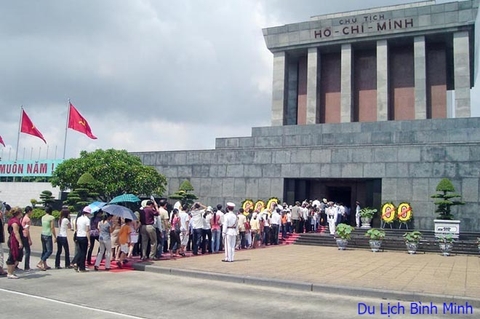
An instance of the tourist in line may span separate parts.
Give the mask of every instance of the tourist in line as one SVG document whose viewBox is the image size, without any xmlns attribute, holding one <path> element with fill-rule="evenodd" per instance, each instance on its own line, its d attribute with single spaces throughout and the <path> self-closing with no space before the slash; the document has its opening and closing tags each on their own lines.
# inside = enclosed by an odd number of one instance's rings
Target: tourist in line
<svg viewBox="0 0 480 319">
<path fill-rule="evenodd" d="M 100 248 L 99 252 L 96 257 L 94 268 L 97 272 L 104 255 L 105 257 L 105 270 L 108 271 L 110 270 L 112 246 L 111 243 L 111 235 L 113 228 L 111 222 L 113 216 L 104 212 L 102 219 L 98 224 L 99 236 L 99 242 Z"/>
<path fill-rule="evenodd" d="M 118 234 L 121 228 L 121 221 L 120 217 L 116 216 L 113 216 L 111 220 L 112 227 L 111 240 L 112 249 L 111 258 L 113 260 L 118 260 L 120 252 L 118 238 Z"/>
<path fill-rule="evenodd" d="M 218 253 L 220 249 L 221 237 L 221 219 L 220 210 L 217 209 L 213 214 L 210 220 L 211 230 L 212 233 L 211 248 L 212 253 Z"/>
<path fill-rule="evenodd" d="M 211 253 L 212 253 L 212 246 L 211 244 L 212 240 L 211 219 L 213 215 L 212 212 L 212 208 L 213 207 L 209 206 L 205 209 L 205 213 L 203 214 L 203 218 L 202 239 L 202 254 Z"/>
<path fill-rule="evenodd" d="M 283 210 L 283 206 L 277 205 L 273 210 L 272 215 L 271 213 L 270 223 L 272 240 L 272 244 L 277 245 L 278 245 L 279 241 L 279 227 L 281 222 L 281 218 L 280 214 Z"/>
<path fill-rule="evenodd" d="M 156 259 L 157 245 L 157 237 L 156 228 L 154 227 L 155 217 L 159 215 L 158 209 L 157 205 L 155 201 L 148 200 L 145 207 L 143 209 L 140 214 L 140 220 L 141 224 L 140 228 L 140 232 L 142 240 L 141 244 L 142 248 L 142 260 L 145 260 L 149 258 L 154 260 Z M 147 255 L 147 248 L 150 241 L 150 253 L 151 254 Z"/>
<path fill-rule="evenodd" d="M 70 268 L 70 256 L 68 238 L 68 234 L 67 232 L 71 225 L 69 220 L 70 212 L 68 208 L 63 208 L 60 213 L 60 217 L 58 223 L 59 229 L 59 233 L 57 237 L 57 251 L 55 261 L 55 269 L 61 269 L 60 262 L 61 259 L 62 247 L 65 252 L 65 268 Z"/>
<path fill-rule="evenodd" d="M 22 217 L 21 223 L 23 230 L 23 236 L 22 241 L 23 239 L 24 255 L 24 271 L 30 271 L 30 261 L 31 247 L 32 243 L 30 233 L 31 222 L 31 218 L 30 217 L 33 211 L 32 207 L 28 205 L 25 209 L 23 219 Z"/>
<path fill-rule="evenodd" d="M 163 254 L 168 252 L 168 237 L 170 229 L 169 216 L 167 209 L 168 202 L 166 200 L 162 199 L 159 203 L 159 214 L 158 218 L 160 219 L 162 227 L 162 239 L 160 243 L 163 250 Z"/>
<path fill-rule="evenodd" d="M 193 206 L 191 213 L 190 225 L 192 226 L 193 232 L 192 249 L 193 255 L 198 255 L 198 250 L 201 245 L 203 228 L 203 215 L 207 207 L 197 201 Z"/>
<path fill-rule="evenodd" d="M 0 276 L 6 276 L 7 274 L 7 272 L 3 269 L 4 267 L 4 258 L 3 243 L 5 242 L 4 225 L 4 213 L 3 209 L 1 210 L 0 211 Z M 3 203 L 2 206 L 5 207 L 5 203 Z"/>
<path fill-rule="evenodd" d="M 99 241 L 99 235 L 98 224 L 102 219 L 102 215 L 98 211 L 93 214 L 93 216 L 90 220 L 90 230 L 89 234 L 90 238 L 90 244 L 87 255 L 87 263 L 88 265 L 92 265 L 92 263 L 91 258 L 95 243 L 95 241 Z M 98 249 L 97 252 L 98 254 Z"/>
<path fill-rule="evenodd" d="M 130 224 L 131 231 L 130 233 L 129 250 L 127 256 L 127 258 L 132 258 L 134 254 L 135 252 L 136 254 L 135 248 L 139 241 L 139 234 L 140 222 L 137 220 L 133 220 Z M 134 213 L 137 214 L 137 213 L 138 212 Z"/>
<path fill-rule="evenodd" d="M 124 266 L 128 261 L 126 258 L 127 255 L 129 250 L 128 245 L 129 247 L 130 234 L 132 230 L 130 225 L 132 221 L 133 220 L 127 219 L 125 219 L 125 223 L 121 228 L 118 236 L 119 240 L 120 248 L 120 253 L 119 258 L 116 263 L 119 268 L 123 268 L 123 264 Z M 155 253 L 155 250 L 152 251 Z"/>
<path fill-rule="evenodd" d="M 251 233 L 252 239 L 252 243 L 251 247 L 253 248 L 257 248 L 260 241 L 260 226 L 257 212 L 254 212 L 250 221 Z"/>
<path fill-rule="evenodd" d="M 170 238 L 170 248 L 169 246 L 170 253 L 170 257 L 174 257 L 176 256 L 181 245 L 180 234 L 181 233 L 180 228 L 180 219 L 178 216 L 178 210 L 176 207 L 172 212 L 171 217 Z"/>
<path fill-rule="evenodd" d="M 42 248 L 42 253 L 41 258 L 36 267 L 44 271 L 52 268 L 48 266 L 47 261 L 53 251 L 53 242 L 56 242 L 56 236 L 54 222 L 55 218 L 52 214 L 53 210 L 49 205 L 45 209 L 45 215 L 41 218 L 42 226 L 41 238 Z"/>
<path fill-rule="evenodd" d="M 9 253 L 8 258 L 6 262 L 7 266 L 7 279 L 18 279 L 17 275 L 14 272 L 20 261 L 22 261 L 23 253 L 23 230 L 21 224 L 20 219 L 22 215 L 22 210 L 18 207 L 14 207 L 12 210 L 12 218 L 9 220 L 8 225 L 9 240 L 8 241 Z"/>
<path fill-rule="evenodd" d="M 180 226 L 180 234 L 181 244 L 180 255 L 184 257 L 185 257 L 185 253 L 186 247 L 188 243 L 189 237 L 189 226 L 190 228 L 189 221 L 190 217 L 186 211 L 187 207 L 185 204 L 180 212 L 179 210 Z"/>
<path fill-rule="evenodd" d="M 246 247 L 246 229 L 245 225 L 247 221 L 246 217 L 244 214 L 244 210 L 245 209 L 241 208 L 238 210 L 237 219 L 238 230 L 237 245 L 238 249 L 245 249 Z"/>
<path fill-rule="evenodd" d="M 78 245 L 78 250 L 73 262 L 76 266 L 73 268 L 78 272 L 87 272 L 86 264 L 86 260 L 87 250 L 90 245 L 90 238 L 89 234 L 90 228 L 90 221 L 89 217 L 91 213 L 91 208 L 87 206 L 78 214 L 76 221 L 76 238 Z"/>
</svg>

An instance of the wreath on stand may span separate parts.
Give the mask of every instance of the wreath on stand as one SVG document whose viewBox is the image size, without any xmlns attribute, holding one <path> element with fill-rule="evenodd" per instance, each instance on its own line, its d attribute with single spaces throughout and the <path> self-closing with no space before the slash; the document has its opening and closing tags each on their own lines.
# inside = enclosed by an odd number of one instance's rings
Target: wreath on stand
<svg viewBox="0 0 480 319">
<path fill-rule="evenodd" d="M 392 229 L 392 225 L 396 218 L 396 209 L 393 203 L 391 202 L 387 202 L 382 205 L 381 212 L 382 227 L 383 229 L 385 224 L 389 224 Z"/>
<path fill-rule="evenodd" d="M 408 226 L 407 224 L 413 217 L 413 212 L 410 203 L 405 202 L 401 202 L 403 203 L 400 203 L 397 209 L 397 217 L 400 223 L 399 229 L 400 229 L 402 225 L 405 225 L 408 230 Z"/>
</svg>

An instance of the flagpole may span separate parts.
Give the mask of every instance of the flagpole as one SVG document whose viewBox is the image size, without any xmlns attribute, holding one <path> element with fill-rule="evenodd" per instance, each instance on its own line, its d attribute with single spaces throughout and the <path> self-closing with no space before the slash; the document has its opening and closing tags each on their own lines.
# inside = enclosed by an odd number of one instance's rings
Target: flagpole
<svg viewBox="0 0 480 319">
<path fill-rule="evenodd" d="M 63 155 L 63 159 L 65 159 L 66 155 L 66 144 L 67 138 L 68 126 L 70 114 L 70 99 L 68 99 L 67 113 L 67 117 L 65 129 L 64 147 Z"/>
<path fill-rule="evenodd" d="M 16 162 L 18 158 L 19 142 L 21 128 L 22 122 L 23 106 L 22 104 L 21 109 L 20 117 L 19 121 L 19 125 L 17 138 L 16 153 L 15 158 L 15 162 Z"/>
</svg>

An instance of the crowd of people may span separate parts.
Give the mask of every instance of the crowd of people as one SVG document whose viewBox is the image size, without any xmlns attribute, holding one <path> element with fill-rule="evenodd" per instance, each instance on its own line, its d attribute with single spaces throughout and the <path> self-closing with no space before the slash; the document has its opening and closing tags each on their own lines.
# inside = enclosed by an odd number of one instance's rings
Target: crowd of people
<svg viewBox="0 0 480 319">
<path fill-rule="evenodd" d="M 268 208 L 244 210 L 241 206 L 238 210 L 233 202 L 227 202 L 225 209 L 220 203 L 214 207 L 195 202 L 190 206 L 177 202 L 169 212 L 167 200 L 149 200 L 135 212 L 136 219 L 124 219 L 105 213 L 100 210 L 93 212 L 90 206 L 84 207 L 75 220 L 71 221 L 69 208 L 63 206 L 57 223 L 52 215 L 52 208 L 47 206 L 41 222 L 42 226 L 41 236 L 42 254 L 36 267 L 43 271 L 49 270 L 48 259 L 53 253 L 53 244 L 57 243 L 57 251 L 55 257 L 55 269 L 61 269 L 61 257 L 64 252 L 64 268 L 71 268 L 78 272 L 86 272 L 92 264 L 95 271 L 99 270 L 102 261 L 105 260 L 104 269 L 109 270 L 113 261 L 120 269 L 134 256 L 140 256 L 142 260 L 159 260 L 165 253 L 170 258 L 185 257 L 187 252 L 195 255 L 224 253 L 223 262 L 233 262 L 235 258 L 235 250 L 254 249 L 271 245 L 277 245 L 294 233 L 315 232 L 329 232 L 334 235 L 336 224 L 352 222 L 350 207 L 324 199 L 296 202 L 292 205 L 275 203 Z M 7 226 L 9 255 L 7 261 L 7 273 L 3 269 L 3 251 L 2 244 L 5 240 L 4 227 L 0 224 L 0 275 L 5 275 L 10 279 L 18 278 L 15 272 L 20 261 L 24 260 L 24 271 L 30 271 L 30 248 L 32 241 L 30 233 L 32 208 L 28 205 L 23 211 L 19 207 L 7 208 L 11 216 Z M 70 228 L 74 231 L 75 253 L 71 260 L 68 240 Z M 356 202 L 355 220 L 359 219 L 360 204 Z M 91 263 L 96 241 L 98 242 L 95 263 Z M 4 216 L 0 216 L 0 223 L 4 220 Z"/>
</svg>

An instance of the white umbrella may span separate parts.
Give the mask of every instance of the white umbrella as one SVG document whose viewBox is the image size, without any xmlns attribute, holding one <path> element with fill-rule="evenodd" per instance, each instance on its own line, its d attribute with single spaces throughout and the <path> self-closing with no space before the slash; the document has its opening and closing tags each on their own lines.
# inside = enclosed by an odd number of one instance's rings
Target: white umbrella
<svg viewBox="0 0 480 319">
<path fill-rule="evenodd" d="M 110 204 L 102 207 L 102 211 L 112 215 L 118 216 L 125 219 L 136 220 L 137 220 L 137 218 L 135 214 L 134 214 L 132 210 L 124 206 L 114 204 Z"/>
</svg>

